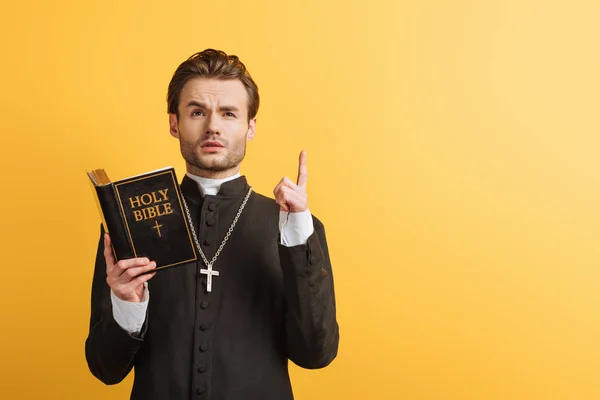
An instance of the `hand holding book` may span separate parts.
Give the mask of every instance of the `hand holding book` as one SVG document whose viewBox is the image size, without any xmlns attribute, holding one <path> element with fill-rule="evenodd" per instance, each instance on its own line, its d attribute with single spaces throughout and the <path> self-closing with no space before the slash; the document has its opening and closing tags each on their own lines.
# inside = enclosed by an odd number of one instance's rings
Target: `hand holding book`
<svg viewBox="0 0 600 400">
<path fill-rule="evenodd" d="M 196 261 L 197 256 L 190 228 L 183 206 L 183 199 L 173 167 L 168 167 L 113 182 L 109 179 L 104 170 L 96 170 L 88 173 L 96 193 L 106 231 L 110 234 L 110 240 L 107 248 L 113 250 L 112 259 L 114 264 L 123 268 L 119 275 L 132 266 L 128 263 L 123 266 L 119 265 L 121 260 L 145 259 L 154 261 L 159 270 Z"/>
<path fill-rule="evenodd" d="M 104 234 L 104 255 L 106 263 L 107 278 L 107 282 L 113 292 L 119 299 L 130 302 L 141 302 L 143 297 L 144 289 L 144 284 L 156 274 L 156 272 L 149 272 L 156 268 L 156 263 L 144 257 L 140 258 L 124 259 L 116 262 L 112 251 L 110 238 L 109 234 Z"/>
</svg>

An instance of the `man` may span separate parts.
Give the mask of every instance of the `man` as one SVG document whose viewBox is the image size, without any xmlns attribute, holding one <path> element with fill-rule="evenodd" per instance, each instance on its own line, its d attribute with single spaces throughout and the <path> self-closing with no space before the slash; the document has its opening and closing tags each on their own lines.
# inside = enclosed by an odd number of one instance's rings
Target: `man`
<svg viewBox="0 0 600 400">
<path fill-rule="evenodd" d="M 336 357 L 339 339 L 332 272 L 323 225 L 309 213 L 306 193 L 307 173 L 305 152 L 301 152 L 297 182 L 284 177 L 274 189 L 275 200 L 253 192 L 239 171 L 247 143 L 255 134 L 259 99 L 257 86 L 238 58 L 210 48 L 192 56 L 178 67 L 170 83 L 167 96 L 170 134 L 178 139 L 187 170 L 181 186 L 205 261 L 179 266 L 156 274 L 154 261 L 143 258 L 114 261 L 109 234 L 103 233 L 99 244 L 93 281 L 90 330 L 86 343 L 86 356 L 91 373 L 106 384 L 117 384 L 135 367 L 131 399 L 293 400 L 288 371 L 288 359 L 302 367 L 312 369 L 325 367 Z"/>
</svg>

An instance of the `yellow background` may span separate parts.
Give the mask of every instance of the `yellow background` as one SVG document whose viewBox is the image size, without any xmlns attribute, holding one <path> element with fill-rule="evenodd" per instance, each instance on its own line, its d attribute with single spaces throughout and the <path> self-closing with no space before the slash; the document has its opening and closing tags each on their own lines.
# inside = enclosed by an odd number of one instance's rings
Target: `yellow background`
<svg viewBox="0 0 600 400">
<path fill-rule="evenodd" d="M 340 355 L 330 367 L 319 371 L 291 370 L 297 399 L 600 399 L 600 165 L 599 152 L 600 58 L 598 50 L 600 2 L 512 0 L 338 1 L 73 1 L 3 1 L 0 17 L 1 62 L 0 85 L 2 274 L 0 278 L 0 397 L 7 399 L 126 399 L 130 392 L 131 376 L 118 386 L 106 387 L 90 375 L 84 359 L 84 342 L 88 329 L 90 285 L 100 220 L 85 173 L 87 169 L 105 168 L 113 180 L 172 164 L 182 178 L 184 170 L 177 143 L 168 133 L 165 96 L 168 82 L 177 65 L 193 52 L 212 46 L 240 56 L 258 83 L 262 97 L 256 139 L 250 144 L 243 171 L 257 190 L 268 195 L 283 174 L 295 178 L 298 151 L 308 150 L 310 208 L 325 222 L 334 265 L 341 336 Z"/>
</svg>

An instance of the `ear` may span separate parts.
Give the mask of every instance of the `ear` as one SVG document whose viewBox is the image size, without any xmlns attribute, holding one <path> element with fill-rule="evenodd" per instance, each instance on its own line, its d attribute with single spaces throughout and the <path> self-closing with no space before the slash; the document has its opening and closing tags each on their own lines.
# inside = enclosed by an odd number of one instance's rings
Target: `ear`
<svg viewBox="0 0 600 400">
<path fill-rule="evenodd" d="M 170 134 L 174 137 L 178 139 L 179 139 L 178 119 L 177 118 L 176 114 L 169 114 L 169 122 Z"/>
<path fill-rule="evenodd" d="M 256 118 L 253 118 L 253 119 L 249 121 L 249 124 L 247 136 L 247 141 L 249 141 L 253 139 L 255 135 L 256 131 Z"/>
</svg>

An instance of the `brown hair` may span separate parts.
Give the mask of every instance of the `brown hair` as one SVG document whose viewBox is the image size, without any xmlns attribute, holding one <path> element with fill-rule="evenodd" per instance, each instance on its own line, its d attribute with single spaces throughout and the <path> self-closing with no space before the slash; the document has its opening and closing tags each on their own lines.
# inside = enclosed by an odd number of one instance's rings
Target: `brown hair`
<svg viewBox="0 0 600 400">
<path fill-rule="evenodd" d="M 224 80 L 232 80 L 239 79 L 244 86 L 248 95 L 248 119 L 251 120 L 256 116 L 259 105 L 259 100 L 258 87 L 251 77 L 244 64 L 234 55 L 228 55 L 223 51 L 211 49 L 207 49 L 191 56 L 185 61 L 179 65 L 172 78 L 169 84 L 167 96 L 168 109 L 168 113 L 175 114 L 179 117 L 178 109 L 181 91 L 188 80 L 196 78 L 212 78 Z"/>
</svg>

